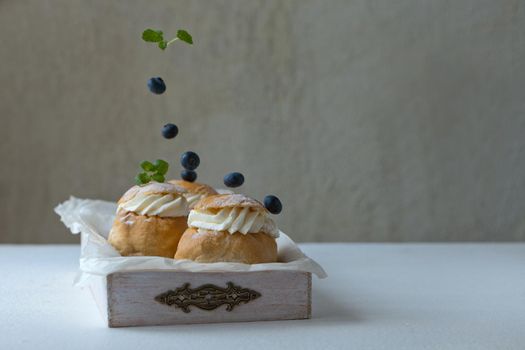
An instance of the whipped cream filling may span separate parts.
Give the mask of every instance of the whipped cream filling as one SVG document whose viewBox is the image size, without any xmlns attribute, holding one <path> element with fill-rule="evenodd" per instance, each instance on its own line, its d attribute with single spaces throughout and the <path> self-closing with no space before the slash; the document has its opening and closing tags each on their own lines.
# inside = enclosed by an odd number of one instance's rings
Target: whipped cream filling
<svg viewBox="0 0 525 350">
<path fill-rule="evenodd" d="M 172 194 L 165 194 L 151 193 L 149 194 L 137 194 L 136 196 L 129 200 L 120 204 L 119 209 L 124 209 L 125 211 L 132 212 L 142 215 L 166 217 L 179 217 L 188 215 L 188 205 L 187 201 L 183 196 L 179 196 Z"/>
<path fill-rule="evenodd" d="M 202 194 L 196 194 L 188 193 L 184 195 L 188 203 L 188 206 L 191 210 L 199 200 L 205 196 Z"/>
<path fill-rule="evenodd" d="M 261 211 L 254 211 L 247 207 L 235 207 L 231 208 L 222 208 L 219 212 L 215 213 L 208 211 L 202 211 L 192 210 L 188 217 L 188 226 L 205 229 L 219 231 L 227 231 L 231 234 L 238 232 L 244 234 L 262 232 L 267 234 L 275 238 L 279 237 L 279 232 L 273 220 L 269 218 L 265 212 Z"/>
</svg>

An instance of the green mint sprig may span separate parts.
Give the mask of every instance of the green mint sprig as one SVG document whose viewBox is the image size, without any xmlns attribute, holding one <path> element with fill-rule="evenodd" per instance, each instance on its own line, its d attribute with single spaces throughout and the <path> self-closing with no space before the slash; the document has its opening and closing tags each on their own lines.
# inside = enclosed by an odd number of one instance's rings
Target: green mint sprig
<svg viewBox="0 0 525 350">
<path fill-rule="evenodd" d="M 169 164 L 163 160 L 159 159 L 152 163 L 148 161 L 143 161 L 139 166 L 145 171 L 140 173 L 135 177 L 135 181 L 137 185 L 148 184 L 150 181 L 163 182 L 165 181 L 165 176 L 164 176 L 167 172 L 169 168 Z"/>
<path fill-rule="evenodd" d="M 163 32 L 160 30 L 146 29 L 142 34 L 142 39 L 147 42 L 151 42 L 156 43 L 160 49 L 165 50 L 169 45 L 178 40 L 180 40 L 189 44 L 193 44 L 193 40 L 191 35 L 185 30 L 179 29 L 177 33 L 176 37 L 170 40 L 165 40 L 163 36 Z"/>
</svg>

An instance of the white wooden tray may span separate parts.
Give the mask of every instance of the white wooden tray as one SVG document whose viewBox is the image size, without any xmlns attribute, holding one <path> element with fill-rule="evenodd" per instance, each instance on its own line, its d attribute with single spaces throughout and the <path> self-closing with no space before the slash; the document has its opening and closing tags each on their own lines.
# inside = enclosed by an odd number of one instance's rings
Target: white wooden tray
<svg viewBox="0 0 525 350">
<path fill-rule="evenodd" d="M 311 273 L 296 271 L 215 272 L 145 271 L 114 272 L 108 276 L 93 279 L 90 285 L 91 290 L 104 319 L 109 327 L 228 322 L 299 319 L 311 318 Z"/>
<path fill-rule="evenodd" d="M 81 233 L 80 268 L 74 283 L 80 286 L 89 285 L 104 319 L 110 327 L 226 322 L 298 319 L 311 318 L 311 277 L 313 273 L 323 279 L 327 275 L 320 265 L 305 255 L 293 241 L 282 231 L 277 241 L 279 263 L 257 264 L 222 263 L 202 264 L 187 260 L 177 260 L 151 256 L 122 257 L 107 241 L 107 235 L 110 230 L 117 207 L 115 203 L 97 200 L 78 199 L 72 197 L 54 209 L 73 234 Z"/>
</svg>

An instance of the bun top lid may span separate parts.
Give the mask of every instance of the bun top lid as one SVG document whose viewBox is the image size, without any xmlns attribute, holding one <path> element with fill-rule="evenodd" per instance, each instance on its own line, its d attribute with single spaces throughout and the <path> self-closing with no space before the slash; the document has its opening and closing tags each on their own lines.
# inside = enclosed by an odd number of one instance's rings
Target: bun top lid
<svg viewBox="0 0 525 350">
<path fill-rule="evenodd" d="M 213 187 L 210 186 L 205 184 L 195 182 L 191 182 L 182 180 L 171 180 L 167 182 L 183 188 L 184 188 L 188 193 L 206 195 L 207 196 L 214 195 L 218 194 Z"/>
<path fill-rule="evenodd" d="M 242 194 L 220 194 L 206 197 L 202 199 L 195 205 L 194 210 L 219 210 L 225 208 L 241 207 L 242 208 L 249 208 L 257 211 L 268 212 L 264 205 L 258 201 L 252 198 L 246 196 Z"/>
<path fill-rule="evenodd" d="M 123 195 L 118 202 L 119 204 L 129 201 L 138 195 L 142 195 L 144 196 L 152 194 L 171 194 L 175 197 L 181 196 L 183 194 L 187 193 L 187 190 L 185 188 L 175 184 L 169 183 L 150 182 L 144 185 L 136 185 L 132 187 L 127 191 Z"/>
</svg>

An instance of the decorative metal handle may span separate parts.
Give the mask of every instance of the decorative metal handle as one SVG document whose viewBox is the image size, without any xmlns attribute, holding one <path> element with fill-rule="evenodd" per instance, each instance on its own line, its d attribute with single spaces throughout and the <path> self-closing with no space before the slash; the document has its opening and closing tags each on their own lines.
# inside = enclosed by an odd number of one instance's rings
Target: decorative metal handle
<svg viewBox="0 0 525 350">
<path fill-rule="evenodd" d="M 261 294 L 253 290 L 236 286 L 231 282 L 227 282 L 227 288 L 222 288 L 212 284 L 206 284 L 194 289 L 190 288 L 190 284 L 186 283 L 181 287 L 174 290 L 170 290 L 155 297 L 155 300 L 159 303 L 180 308 L 183 312 L 188 313 L 191 311 L 189 307 L 194 306 L 204 310 L 210 311 L 227 304 L 226 311 L 232 311 L 234 307 L 243 303 L 247 303 L 255 299 L 259 298 Z"/>
</svg>

